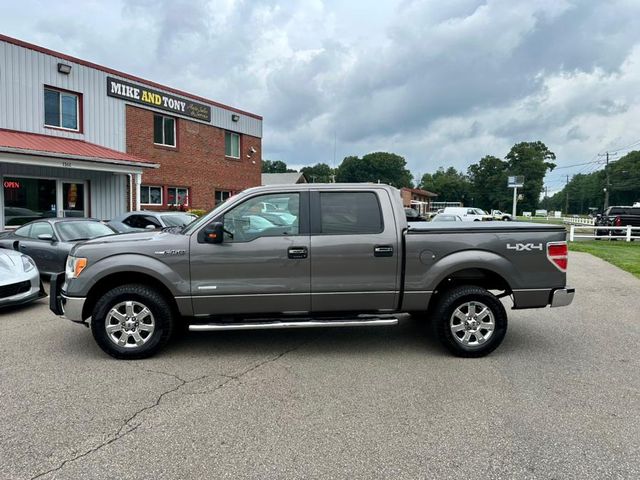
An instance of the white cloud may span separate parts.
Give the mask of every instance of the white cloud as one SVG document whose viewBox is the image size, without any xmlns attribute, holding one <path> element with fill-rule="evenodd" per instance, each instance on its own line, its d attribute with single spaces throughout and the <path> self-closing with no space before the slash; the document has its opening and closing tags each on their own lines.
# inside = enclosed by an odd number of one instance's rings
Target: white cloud
<svg viewBox="0 0 640 480">
<path fill-rule="evenodd" d="M 464 169 L 487 153 L 503 156 L 516 141 L 541 140 L 557 153 L 559 166 L 588 161 L 599 150 L 638 139 L 640 41 L 635 20 L 640 13 L 640 3 L 555 0 L 535 1 L 486 0 L 365 2 L 269 0 L 191 0 L 121 0 L 117 2 L 66 2 L 67 11 L 44 1 L 27 0 L 4 7 L 3 20 L 8 34 L 264 115 L 264 156 L 297 165 L 322 161 L 332 164 L 335 138 L 337 158 L 377 150 L 390 150 L 405 156 L 413 172 L 433 171 L 441 164 Z"/>
</svg>

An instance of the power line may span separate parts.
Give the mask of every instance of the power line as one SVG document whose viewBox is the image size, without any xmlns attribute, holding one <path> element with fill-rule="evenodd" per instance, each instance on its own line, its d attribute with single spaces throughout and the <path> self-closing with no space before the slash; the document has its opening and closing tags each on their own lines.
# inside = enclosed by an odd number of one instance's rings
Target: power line
<svg viewBox="0 0 640 480">
<path fill-rule="evenodd" d="M 625 150 L 631 147 L 638 145 L 640 145 L 640 138 L 632 143 L 624 146 L 610 149 L 607 150 L 609 154 L 610 153 L 615 153 L 622 150 Z"/>
</svg>

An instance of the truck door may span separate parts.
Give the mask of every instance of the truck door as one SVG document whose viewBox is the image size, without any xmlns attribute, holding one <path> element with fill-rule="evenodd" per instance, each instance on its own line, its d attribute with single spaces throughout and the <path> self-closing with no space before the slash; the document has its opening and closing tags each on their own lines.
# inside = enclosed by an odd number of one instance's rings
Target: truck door
<svg viewBox="0 0 640 480">
<path fill-rule="evenodd" d="M 191 288 L 194 313 L 198 315 L 221 314 L 263 314 L 289 312 L 301 313 L 310 311 L 309 202 L 308 192 L 285 192 L 257 195 L 249 198 L 234 206 L 214 221 L 222 221 L 226 231 L 223 242 L 219 244 L 204 243 L 202 231 L 197 235 L 192 235 L 190 248 Z"/>
<path fill-rule="evenodd" d="M 395 217 L 388 191 L 381 189 L 354 191 L 311 191 L 311 307 L 313 312 L 351 311 L 358 312 L 394 310 L 397 305 L 399 289 L 399 270 L 401 254 Z"/>
</svg>

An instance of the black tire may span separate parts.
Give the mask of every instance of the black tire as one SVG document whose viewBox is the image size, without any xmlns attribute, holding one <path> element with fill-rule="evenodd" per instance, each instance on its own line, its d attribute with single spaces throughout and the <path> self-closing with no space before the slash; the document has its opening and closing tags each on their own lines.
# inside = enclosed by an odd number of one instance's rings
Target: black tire
<svg viewBox="0 0 640 480">
<path fill-rule="evenodd" d="M 140 359 L 152 356 L 165 346 L 173 334 L 175 327 L 175 316 L 171 307 L 158 291 L 151 287 L 140 284 L 127 284 L 112 289 L 103 295 L 95 305 L 92 313 L 91 326 L 92 333 L 97 343 L 103 351 L 115 358 L 122 359 Z M 113 332 L 113 336 L 107 332 L 107 317 L 114 308 L 124 303 L 125 312 L 128 307 L 127 302 L 131 302 L 131 311 L 135 313 L 135 308 L 142 310 L 140 306 L 148 308 L 149 312 L 140 322 L 146 325 L 147 330 L 153 325 L 153 331 L 149 333 L 141 328 L 137 328 L 138 336 L 144 343 L 136 346 L 134 336 L 137 325 L 133 326 L 134 334 L 126 333 L 125 346 L 118 345 L 113 338 L 119 334 L 121 339 L 125 333 L 117 331 Z M 118 327 L 118 321 L 110 314 L 109 321 L 114 327 Z M 142 338 L 143 333 L 146 337 Z"/>
<path fill-rule="evenodd" d="M 453 354 L 460 357 L 475 358 L 484 356 L 490 353 L 500 345 L 506 335 L 507 327 L 507 314 L 500 300 L 484 288 L 469 285 L 457 287 L 444 293 L 442 298 L 438 302 L 433 312 L 433 320 L 436 333 L 441 343 Z M 471 309 L 467 306 L 470 302 L 482 304 L 482 309 L 486 306 L 490 314 L 489 320 L 493 320 L 493 332 L 487 336 L 489 330 L 480 328 L 477 330 L 479 335 L 470 332 L 466 346 L 459 334 L 465 337 L 467 333 L 466 329 L 455 334 L 452 329 L 465 326 L 461 321 L 452 319 L 455 311 L 460 307 L 462 313 L 466 307 L 468 313 Z M 489 336 L 487 340 L 480 344 L 480 337 Z M 460 321 L 460 325 L 452 325 L 453 321 Z"/>
</svg>

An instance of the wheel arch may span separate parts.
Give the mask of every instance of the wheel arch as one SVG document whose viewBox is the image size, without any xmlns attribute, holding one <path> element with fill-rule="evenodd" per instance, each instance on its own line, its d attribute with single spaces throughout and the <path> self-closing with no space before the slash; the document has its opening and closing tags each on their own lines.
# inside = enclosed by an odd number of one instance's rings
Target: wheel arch
<svg viewBox="0 0 640 480">
<path fill-rule="evenodd" d="M 167 301 L 176 315 L 180 315 L 180 310 L 176 301 L 174 295 L 165 284 L 150 274 L 139 272 L 123 271 L 109 274 L 103 277 L 92 286 L 88 293 L 83 307 L 82 318 L 86 319 L 90 317 L 94 307 L 99 299 L 107 292 L 113 288 L 127 284 L 140 284 L 148 286 L 160 292 Z"/>
</svg>

